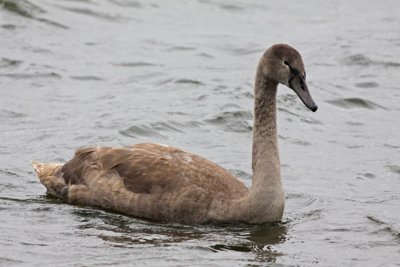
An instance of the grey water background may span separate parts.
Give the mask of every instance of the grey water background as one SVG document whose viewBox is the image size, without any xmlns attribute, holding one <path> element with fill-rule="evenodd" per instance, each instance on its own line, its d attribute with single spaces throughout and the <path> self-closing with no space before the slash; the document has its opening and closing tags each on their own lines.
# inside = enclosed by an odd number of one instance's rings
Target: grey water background
<svg viewBox="0 0 400 267">
<path fill-rule="evenodd" d="M 0 0 L 0 266 L 257 266 L 273 265 L 282 266 L 400 266 L 400 21 L 398 1 L 315 1 L 232 1 L 224 0 L 152 1 L 116 0 L 34 1 Z M 253 85 L 256 65 L 264 50 L 274 43 L 289 43 L 301 52 L 305 61 L 309 88 L 320 109 L 315 113 L 308 111 L 294 93 L 284 86 L 279 87 L 279 138 L 283 179 L 288 200 L 282 223 L 270 225 L 219 225 L 189 226 L 151 222 L 97 209 L 67 205 L 46 196 L 44 187 L 39 183 L 29 163 L 31 159 L 47 162 L 64 162 L 70 158 L 76 148 L 88 145 L 120 146 L 143 142 L 166 143 L 206 157 L 231 171 L 247 184 L 251 185 L 251 164 Z"/>
</svg>

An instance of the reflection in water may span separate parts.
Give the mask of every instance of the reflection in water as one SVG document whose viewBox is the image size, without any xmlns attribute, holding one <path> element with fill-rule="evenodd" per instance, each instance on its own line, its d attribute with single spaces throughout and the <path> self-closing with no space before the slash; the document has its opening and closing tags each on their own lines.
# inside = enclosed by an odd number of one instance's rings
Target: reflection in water
<svg viewBox="0 0 400 267">
<path fill-rule="evenodd" d="M 214 252 L 228 250 L 240 252 L 246 252 L 255 253 L 257 261 L 268 262 L 276 262 L 277 257 L 284 255 L 272 246 L 286 242 L 287 227 L 282 223 L 274 223 L 272 224 L 267 224 L 252 226 L 244 226 L 241 230 L 240 236 L 247 238 L 246 242 L 242 237 L 238 242 L 235 242 L 227 244 L 216 244 L 211 246 Z"/>
<path fill-rule="evenodd" d="M 138 219 L 110 212 L 106 212 L 101 210 L 89 209 L 81 209 L 73 212 L 82 223 L 79 227 L 79 229 L 85 230 L 88 235 L 94 235 L 113 246 L 122 247 L 130 247 L 138 245 L 157 245 L 161 244 L 166 245 L 173 243 L 183 242 L 189 240 L 202 238 L 203 234 L 202 232 L 191 226 L 165 224 Z"/>
<path fill-rule="evenodd" d="M 258 226 L 257 226 L 249 232 L 249 234 L 248 239 L 260 245 L 273 245 L 281 243 L 283 243 L 286 241 L 287 227 L 283 224 L 285 223 L 275 223 L 273 224 L 266 224 Z"/>
<path fill-rule="evenodd" d="M 256 260 L 263 261 L 274 262 L 282 253 L 274 249 L 274 245 L 280 244 L 285 242 L 287 238 L 287 228 L 284 223 L 278 223 L 258 225 L 249 225 L 245 224 L 231 225 L 222 224 L 218 225 L 213 224 L 197 226 L 174 224 L 166 224 L 133 218 L 128 216 L 106 211 L 88 208 L 88 209 L 79 208 L 72 212 L 81 223 L 78 228 L 84 232 L 82 235 L 95 236 L 111 246 L 127 248 L 147 245 L 158 246 L 168 246 L 186 242 L 200 244 L 195 248 L 216 253 L 217 252 L 232 251 L 255 254 Z M 222 239 L 225 243 L 220 243 Z"/>
<path fill-rule="evenodd" d="M 80 208 L 72 212 L 81 223 L 78 228 L 84 231 L 83 235 L 95 236 L 111 246 L 124 248 L 146 246 L 170 246 L 179 243 L 196 243 L 196 249 L 199 249 L 216 253 L 218 252 L 231 251 L 255 254 L 256 261 L 260 261 L 275 262 L 278 257 L 283 254 L 275 249 L 274 245 L 280 244 L 286 242 L 287 228 L 284 223 L 279 223 L 259 225 L 254 226 L 242 224 L 234 225 L 213 225 L 193 226 L 174 224 L 165 224 L 138 219 L 110 212 L 106 212 L 102 210 Z"/>
</svg>

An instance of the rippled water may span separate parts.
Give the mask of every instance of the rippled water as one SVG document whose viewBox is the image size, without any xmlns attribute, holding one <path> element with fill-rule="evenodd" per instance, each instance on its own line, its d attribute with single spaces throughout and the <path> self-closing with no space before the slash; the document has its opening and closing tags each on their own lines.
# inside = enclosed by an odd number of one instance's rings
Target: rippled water
<svg viewBox="0 0 400 267">
<path fill-rule="evenodd" d="M 400 22 L 398 1 L 230 1 L 226 0 L 156 1 L 112 0 L 38 1 L 0 0 L 0 262 L 2 266 L 22 265 L 29 266 L 105 266 L 155 266 L 200 265 L 207 266 L 278 265 L 377 266 L 398 265 L 400 261 L 400 83 Z M 96 209 L 67 205 L 46 196 L 44 187 L 38 182 L 29 163 L 31 159 L 62 162 L 70 158 L 75 148 L 87 145 L 126 145 L 148 141 L 173 145 L 209 158 L 233 172 L 249 186 L 251 177 L 252 85 L 258 59 L 267 47 L 276 42 L 290 43 L 302 53 L 306 64 L 309 87 L 319 107 L 318 113 L 308 112 L 294 94 L 282 86 L 279 94 L 279 129 L 282 170 L 287 197 L 287 205 L 282 223 L 271 225 L 221 225 L 189 226 L 154 223 Z"/>
</svg>

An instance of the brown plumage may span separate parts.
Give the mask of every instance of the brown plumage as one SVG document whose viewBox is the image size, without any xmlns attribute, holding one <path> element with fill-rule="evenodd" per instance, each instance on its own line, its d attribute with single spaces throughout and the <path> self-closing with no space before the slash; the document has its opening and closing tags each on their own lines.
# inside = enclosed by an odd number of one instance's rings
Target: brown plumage
<svg viewBox="0 0 400 267">
<path fill-rule="evenodd" d="M 284 207 L 284 194 L 281 181 L 276 125 L 276 91 L 278 83 L 286 84 L 292 88 L 309 108 L 315 111 L 316 107 L 309 94 L 305 81 L 304 67 L 300 54 L 288 45 L 276 45 L 268 49 L 261 59 L 258 67 L 255 88 L 255 113 L 253 151 L 253 180 L 252 187 L 248 188 L 229 172 L 216 164 L 196 155 L 169 146 L 154 144 L 139 144 L 128 147 L 90 147 L 77 150 L 74 157 L 65 164 L 47 164 L 32 162 L 37 175 L 50 194 L 63 199 L 69 203 L 102 207 L 138 217 L 162 221 L 186 223 L 235 222 L 261 223 L 281 220 Z"/>
</svg>

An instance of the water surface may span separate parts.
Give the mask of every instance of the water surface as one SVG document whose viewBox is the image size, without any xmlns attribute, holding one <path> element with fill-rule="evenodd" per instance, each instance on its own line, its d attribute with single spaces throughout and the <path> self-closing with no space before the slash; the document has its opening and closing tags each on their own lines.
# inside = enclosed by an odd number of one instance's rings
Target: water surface
<svg viewBox="0 0 400 267">
<path fill-rule="evenodd" d="M 400 84 L 400 22 L 398 1 L 278 1 L 154 1 L 104 0 L 48 1 L 0 0 L 0 243 L 0 265 L 9 266 L 133 266 L 239 266 L 292 265 L 350 266 L 392 266 L 400 263 L 400 121 Z M 279 91 L 279 137 L 283 176 L 287 199 L 283 222 L 271 225 L 222 225 L 188 226 L 150 222 L 102 210 L 68 205 L 46 196 L 44 187 L 38 182 L 29 163 L 33 159 L 49 162 L 65 162 L 77 147 L 92 145 L 120 146 L 143 142 L 167 143 L 201 155 L 227 168 L 247 184 L 251 184 L 252 86 L 258 60 L 266 48 L 277 42 L 289 43 L 301 51 L 306 65 L 309 87 L 319 107 L 318 113 L 309 112 L 291 91 L 282 85 Z"/>
</svg>

